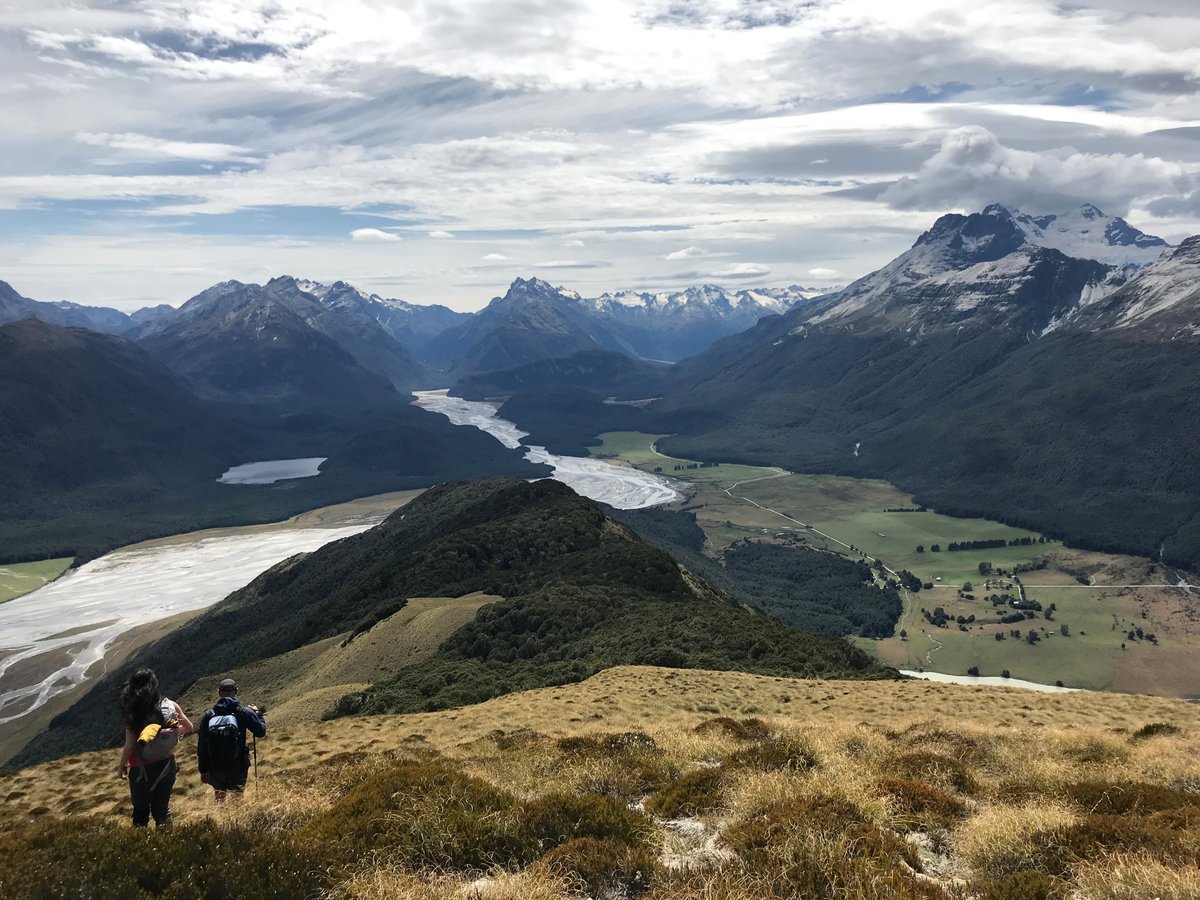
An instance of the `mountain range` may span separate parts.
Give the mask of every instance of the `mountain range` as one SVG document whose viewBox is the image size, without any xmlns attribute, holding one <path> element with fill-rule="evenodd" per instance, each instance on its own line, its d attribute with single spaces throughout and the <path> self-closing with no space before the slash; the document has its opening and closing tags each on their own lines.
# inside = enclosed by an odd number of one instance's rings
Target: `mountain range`
<svg viewBox="0 0 1200 900">
<path fill-rule="evenodd" d="M 577 447 L 598 431 L 635 430 L 674 435 L 659 442 L 663 452 L 694 459 L 780 465 L 797 470 L 886 478 L 944 513 L 992 518 L 1047 532 L 1078 545 L 1150 556 L 1181 566 L 1200 566 L 1200 455 L 1190 434 L 1200 417 L 1200 292 L 1200 237 L 1172 247 L 1088 206 L 1065 217 L 1033 216 L 995 205 L 975 214 L 942 216 L 899 258 L 838 291 L 794 307 L 679 363 L 667 378 L 631 385 L 620 396 L 661 398 L 637 409 L 545 390 L 517 392 L 503 412 L 549 447 Z"/>
</svg>

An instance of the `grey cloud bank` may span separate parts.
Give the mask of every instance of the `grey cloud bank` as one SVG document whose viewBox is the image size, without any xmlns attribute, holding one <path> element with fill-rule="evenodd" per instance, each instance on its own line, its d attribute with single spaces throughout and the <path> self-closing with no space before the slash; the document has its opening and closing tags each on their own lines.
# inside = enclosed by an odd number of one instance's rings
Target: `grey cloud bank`
<svg viewBox="0 0 1200 900">
<path fill-rule="evenodd" d="M 30 296 L 133 308 L 153 302 L 178 303 L 216 281 L 294 272 L 465 309 L 480 308 L 518 272 L 552 267 L 583 293 L 632 285 L 669 290 L 703 278 L 809 282 L 817 270 L 854 278 L 895 256 L 942 211 L 977 209 L 993 200 L 1048 213 L 1090 201 L 1172 241 L 1200 230 L 1197 176 L 1200 171 L 1200 15 L 1189 4 L 997 0 L 972 6 L 946 0 L 885 4 L 868 0 L 561 3 L 349 0 L 142 0 L 120 5 L 52 0 L 37 7 L 0 3 L 0 112 L 12 123 L 0 176 L 0 276 Z"/>
</svg>

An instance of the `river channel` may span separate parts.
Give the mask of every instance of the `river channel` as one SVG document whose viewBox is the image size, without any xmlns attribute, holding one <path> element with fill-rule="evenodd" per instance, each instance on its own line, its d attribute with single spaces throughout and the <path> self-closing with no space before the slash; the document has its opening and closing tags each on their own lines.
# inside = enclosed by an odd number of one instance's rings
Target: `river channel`
<svg viewBox="0 0 1200 900">
<path fill-rule="evenodd" d="M 123 635 L 138 627 L 216 603 L 283 559 L 368 529 L 384 518 L 379 515 L 312 527 L 292 527 L 229 529 L 121 548 L 71 571 L 39 590 L 0 605 L 0 733 L 57 696 L 103 674 L 103 661 Z M 554 467 L 553 477 L 592 499 L 622 508 L 640 508 L 668 502 L 679 496 L 668 481 L 652 474 L 598 460 L 560 456 L 536 447 L 526 447 L 526 459 Z M 456 423 L 478 427 L 512 449 L 520 446 L 525 433 L 496 415 L 495 406 L 448 397 L 444 391 L 418 393 L 417 404 Z"/>
</svg>

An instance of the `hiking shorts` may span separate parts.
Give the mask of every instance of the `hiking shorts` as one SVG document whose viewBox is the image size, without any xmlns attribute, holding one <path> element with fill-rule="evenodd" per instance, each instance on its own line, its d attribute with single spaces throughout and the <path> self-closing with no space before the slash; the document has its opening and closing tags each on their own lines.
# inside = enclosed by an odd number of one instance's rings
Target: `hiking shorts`
<svg viewBox="0 0 1200 900">
<path fill-rule="evenodd" d="M 248 768 L 223 771 L 215 770 L 209 773 L 211 787 L 217 791 L 229 791 L 239 793 L 244 792 L 248 774 Z"/>
</svg>

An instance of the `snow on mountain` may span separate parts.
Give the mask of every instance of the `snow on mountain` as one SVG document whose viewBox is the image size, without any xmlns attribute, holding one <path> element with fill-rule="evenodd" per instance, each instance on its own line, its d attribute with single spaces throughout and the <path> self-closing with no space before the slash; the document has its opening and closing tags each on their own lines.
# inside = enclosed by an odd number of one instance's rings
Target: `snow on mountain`
<svg viewBox="0 0 1200 900">
<path fill-rule="evenodd" d="M 1058 214 L 1032 215 L 998 204 L 990 204 L 983 212 L 1010 221 L 1020 230 L 1031 245 L 1056 249 L 1073 258 L 1090 259 L 1114 266 L 1145 266 L 1156 261 L 1169 246 L 1162 238 L 1147 234 L 1131 226 L 1123 218 L 1108 216 L 1092 204 L 1086 203 L 1078 208 Z"/>
<path fill-rule="evenodd" d="M 942 216 L 910 249 L 879 270 L 812 304 L 813 314 L 791 313 L 802 322 L 793 332 L 810 325 L 858 330 L 903 330 L 919 332 L 974 324 L 987 327 L 1008 326 L 1039 334 L 1063 318 L 1085 298 L 1098 298 L 1118 288 L 1133 270 L 1106 265 L 1088 256 L 1073 257 L 1033 240 L 1011 211 L 993 204 L 982 213 Z"/>
<path fill-rule="evenodd" d="M 1167 339 L 1200 336 L 1200 236 L 1193 236 L 1170 250 L 1158 261 L 1139 271 L 1120 288 L 1081 306 L 1065 319 L 1064 326 L 1092 330 L 1109 329 L 1136 329 L 1141 333 Z"/>
</svg>

